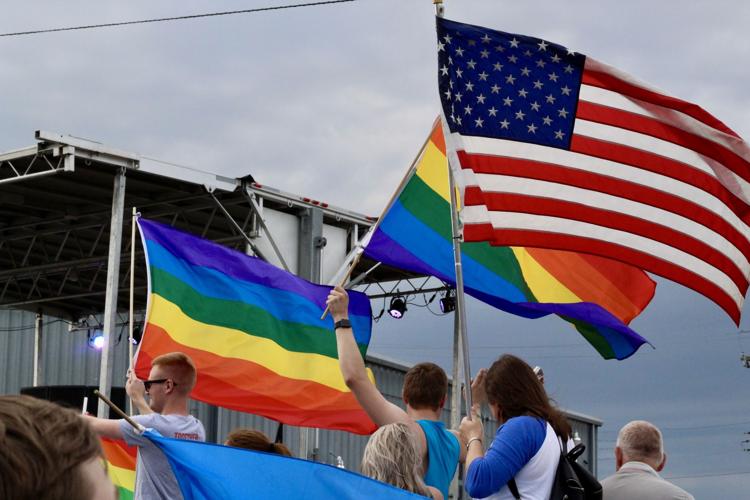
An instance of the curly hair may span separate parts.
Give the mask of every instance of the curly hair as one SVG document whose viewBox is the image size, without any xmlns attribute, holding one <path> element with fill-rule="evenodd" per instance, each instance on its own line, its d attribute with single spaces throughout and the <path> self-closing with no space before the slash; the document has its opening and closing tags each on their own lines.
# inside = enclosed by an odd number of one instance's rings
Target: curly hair
<svg viewBox="0 0 750 500">
<path fill-rule="evenodd" d="M 422 466 L 422 461 L 417 451 L 414 436 L 406 423 L 393 423 L 381 427 L 371 436 L 365 449 L 361 465 L 361 473 L 379 481 L 391 484 L 402 489 L 426 496 L 430 496 L 421 474 Z"/>
<path fill-rule="evenodd" d="M 0 396 L 0 498 L 26 498 L 38 500 L 63 500 L 71 498 L 90 498 L 93 494 L 93 487 L 78 467 L 94 458 L 103 457 L 100 441 L 82 418 L 75 412 L 52 403 L 27 396 L 11 396 Z"/>
</svg>

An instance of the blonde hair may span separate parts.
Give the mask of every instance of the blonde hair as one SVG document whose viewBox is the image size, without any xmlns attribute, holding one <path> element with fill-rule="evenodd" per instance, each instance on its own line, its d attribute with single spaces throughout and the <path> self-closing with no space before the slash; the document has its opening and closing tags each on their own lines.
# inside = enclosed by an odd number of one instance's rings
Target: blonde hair
<svg viewBox="0 0 750 500">
<path fill-rule="evenodd" d="M 197 377 L 197 370 L 191 358 L 187 355 L 181 352 L 172 352 L 158 356 L 152 360 L 151 367 L 160 366 L 166 368 L 169 372 L 175 383 L 179 393 L 187 395 L 190 393 L 195 385 Z"/>
<path fill-rule="evenodd" d="M 382 482 L 388 483 L 402 489 L 426 496 L 431 496 L 422 478 L 422 461 L 417 451 L 415 439 L 407 424 L 401 423 L 393 423 L 381 427 L 371 436 L 365 449 L 361 465 L 362 474 Z"/>
</svg>

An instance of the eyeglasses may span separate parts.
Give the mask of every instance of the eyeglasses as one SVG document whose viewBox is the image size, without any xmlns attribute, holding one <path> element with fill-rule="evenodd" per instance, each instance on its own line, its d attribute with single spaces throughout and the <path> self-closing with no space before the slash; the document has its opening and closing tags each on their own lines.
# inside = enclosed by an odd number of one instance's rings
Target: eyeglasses
<svg viewBox="0 0 750 500">
<path fill-rule="evenodd" d="M 154 380 L 149 380 L 143 381 L 144 386 L 146 391 L 150 390 L 151 385 L 156 384 L 160 384 L 165 382 L 168 380 L 172 380 L 170 379 L 156 379 Z M 174 386 L 178 385 L 173 381 L 172 381 Z"/>
</svg>

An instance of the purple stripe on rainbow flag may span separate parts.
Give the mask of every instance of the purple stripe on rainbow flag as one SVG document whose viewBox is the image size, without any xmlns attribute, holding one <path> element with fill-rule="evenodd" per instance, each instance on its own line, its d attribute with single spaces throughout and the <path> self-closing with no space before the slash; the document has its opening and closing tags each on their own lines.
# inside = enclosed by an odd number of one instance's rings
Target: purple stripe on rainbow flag
<svg viewBox="0 0 750 500">
<path fill-rule="evenodd" d="M 278 268 L 253 256 L 243 256 L 247 259 L 236 259 L 236 251 L 183 232 L 169 226 L 150 220 L 140 219 L 139 223 L 145 239 L 155 241 L 171 253 L 192 264 L 218 270 L 226 275 L 239 280 L 262 284 L 291 292 L 318 305 L 322 311 L 326 306 L 325 302 L 330 288 L 323 285 L 318 285 L 299 279 L 291 274 L 282 276 L 277 275 Z M 354 314 L 369 315 L 370 305 L 358 302 L 349 304 Z"/>
</svg>

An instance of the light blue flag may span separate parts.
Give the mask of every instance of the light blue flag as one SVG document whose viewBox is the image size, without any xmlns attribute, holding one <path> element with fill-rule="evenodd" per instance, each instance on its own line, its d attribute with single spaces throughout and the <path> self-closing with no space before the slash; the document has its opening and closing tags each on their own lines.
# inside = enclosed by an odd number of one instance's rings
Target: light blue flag
<svg viewBox="0 0 750 500">
<path fill-rule="evenodd" d="M 325 464 L 272 454 L 207 443 L 161 437 L 150 430 L 143 434 L 165 453 L 175 474 L 185 500 L 252 499 L 263 499 L 276 500 L 286 498 L 333 499 L 339 500 L 382 499 L 423 499 L 423 497 L 352 472 Z"/>
</svg>

